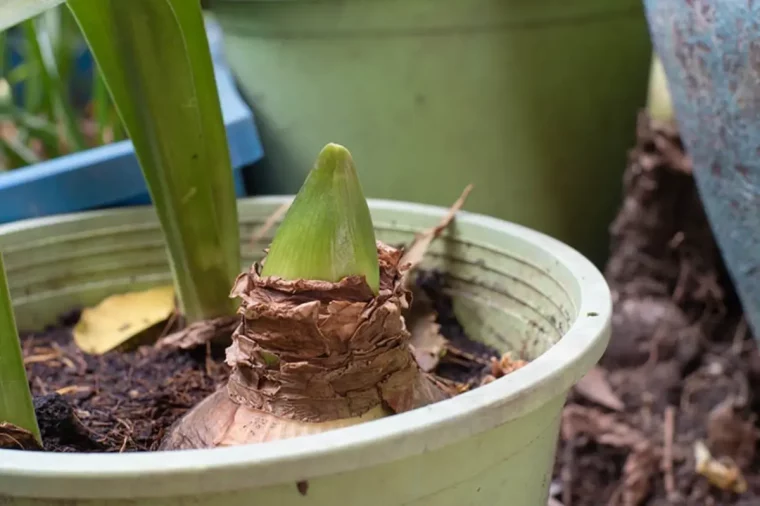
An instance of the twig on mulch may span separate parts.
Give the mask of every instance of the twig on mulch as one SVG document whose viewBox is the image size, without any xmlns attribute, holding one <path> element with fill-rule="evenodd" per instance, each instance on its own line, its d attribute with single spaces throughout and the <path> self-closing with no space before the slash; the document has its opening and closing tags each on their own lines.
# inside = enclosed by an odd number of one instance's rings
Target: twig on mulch
<svg viewBox="0 0 760 506">
<path fill-rule="evenodd" d="M 665 411 L 664 434 L 663 433 L 664 442 L 662 468 L 665 475 L 664 482 L 665 487 L 668 498 L 673 497 L 676 491 L 675 479 L 673 469 L 673 444 L 675 428 L 675 408 L 672 406 L 668 406 Z"/>
<path fill-rule="evenodd" d="M 740 355 L 743 350 L 747 335 L 748 331 L 747 321 L 743 316 L 738 324 L 734 334 L 732 344 L 731 351 L 736 355 Z"/>
<path fill-rule="evenodd" d="M 573 498 L 574 460 L 574 444 L 571 439 L 566 445 L 563 452 L 564 460 L 565 464 L 562 469 L 561 475 L 562 487 L 562 499 L 564 506 L 572 506 Z"/>
</svg>

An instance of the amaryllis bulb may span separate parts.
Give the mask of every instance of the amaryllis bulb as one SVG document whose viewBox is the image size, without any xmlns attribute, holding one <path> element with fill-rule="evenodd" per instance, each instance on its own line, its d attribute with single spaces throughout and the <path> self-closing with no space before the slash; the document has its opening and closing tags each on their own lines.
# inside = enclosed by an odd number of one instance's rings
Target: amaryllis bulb
<svg viewBox="0 0 760 506">
<path fill-rule="evenodd" d="M 419 368 L 410 350 L 410 337 L 402 313 L 408 306 L 411 297 L 405 281 L 406 264 L 401 264 L 403 251 L 375 241 L 371 217 L 349 151 L 338 144 L 327 144 L 289 210 L 272 243 L 262 269 L 257 263 L 237 278 L 230 294 L 242 301 L 238 313 L 242 319 L 232 336 L 232 345 L 226 350 L 226 362 L 231 369 L 226 388 L 212 394 L 183 417 L 162 441 L 161 449 L 205 448 L 272 441 L 341 428 L 424 406 L 450 397 L 452 391 Z"/>
</svg>

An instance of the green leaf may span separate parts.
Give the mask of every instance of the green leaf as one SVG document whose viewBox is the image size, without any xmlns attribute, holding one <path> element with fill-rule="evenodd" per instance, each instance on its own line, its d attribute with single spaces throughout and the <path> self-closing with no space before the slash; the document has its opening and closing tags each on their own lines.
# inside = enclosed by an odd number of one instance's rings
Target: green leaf
<svg viewBox="0 0 760 506">
<path fill-rule="evenodd" d="M 38 163 L 42 160 L 27 146 L 23 142 L 20 137 L 24 129 L 19 129 L 19 136 L 13 137 L 6 137 L 0 136 L 0 145 L 5 156 L 9 159 L 11 168 L 17 168 Z"/>
<path fill-rule="evenodd" d="M 24 62 L 13 67 L 6 75 L 7 82 L 11 85 L 15 85 L 29 79 L 37 78 L 39 74 L 39 70 L 33 62 Z"/>
<path fill-rule="evenodd" d="M 228 148 L 209 47 L 199 2 L 184 0 L 69 0 L 68 4 L 89 44 L 124 125 L 132 141 L 165 235 L 178 292 L 186 317 L 192 321 L 235 313 L 234 301 L 228 297 L 229 289 L 240 268 L 239 237 L 235 194 Z"/>
<path fill-rule="evenodd" d="M 98 128 L 99 142 L 104 143 L 106 138 L 105 132 L 108 127 L 110 122 L 109 113 L 109 106 L 110 102 L 108 96 L 108 91 L 99 69 L 95 66 L 93 70 L 93 96 L 92 100 L 95 118 Z"/>
<path fill-rule="evenodd" d="M 37 37 L 35 21 L 31 19 L 24 22 L 22 25 L 24 36 L 24 60 L 27 65 L 34 69 L 33 73 L 39 79 L 27 79 L 24 88 L 24 106 L 26 110 L 33 114 L 40 113 L 46 114 L 49 119 L 55 118 L 50 97 L 50 78 L 45 69 L 40 48 Z"/>
<path fill-rule="evenodd" d="M 29 20 L 24 24 L 27 31 L 27 43 L 31 49 L 34 60 L 39 62 L 43 86 L 44 96 L 43 105 L 48 113 L 49 118 L 63 125 L 66 139 L 70 146 L 70 151 L 80 151 L 87 148 L 79 124 L 78 117 L 71 104 L 68 89 L 68 84 L 62 79 L 58 68 L 54 49 L 47 31 L 35 29 L 35 20 Z M 33 109 L 28 108 L 32 113 Z"/>
<path fill-rule="evenodd" d="M 117 142 L 123 140 L 128 139 L 128 137 L 122 122 L 116 110 L 112 107 L 109 114 L 110 122 L 113 133 L 113 142 Z"/>
<path fill-rule="evenodd" d="M 57 156 L 59 139 L 57 130 L 55 125 L 51 123 L 44 118 L 30 114 L 26 111 L 11 104 L 0 104 L 0 120 L 13 122 L 17 128 L 22 128 L 27 130 L 28 134 L 41 140 L 45 146 L 47 155 L 51 157 Z"/>
<path fill-rule="evenodd" d="M 58 5 L 64 3 L 64 0 L 2 0 L 0 3 L 0 30 L 5 30 L 26 20 L 36 16 Z"/>
<path fill-rule="evenodd" d="M 72 78 L 72 69 L 74 68 L 75 56 L 74 52 L 83 41 L 77 25 L 69 9 L 59 7 L 50 10 L 43 15 L 44 23 L 44 28 L 49 35 L 55 56 L 55 60 L 61 80 L 67 88 Z"/>
<path fill-rule="evenodd" d="M 663 65 L 656 53 L 653 52 L 650 67 L 650 72 L 646 108 L 651 118 L 661 121 L 669 122 L 673 120 L 674 116 L 673 106 L 668 84 Z"/>
<path fill-rule="evenodd" d="M 1 253 L 0 256 L 0 422 L 8 422 L 27 430 L 33 434 L 41 445 L 41 439 L 28 382 L 25 371 L 23 357 L 17 332 L 13 310 Z"/>
<path fill-rule="evenodd" d="M 266 258 L 262 272 L 263 276 L 278 276 L 289 280 L 301 279 L 320 280 L 336 282 L 345 277 L 354 275 L 363 276 L 375 294 L 379 288 L 379 269 L 376 242 L 369 209 L 358 178 L 352 157 L 347 149 L 337 144 L 328 144 L 320 153 L 315 165 L 296 196 L 276 234 Z"/>
<path fill-rule="evenodd" d="M 6 64 L 6 60 L 8 51 L 7 40 L 7 31 L 0 31 L 0 76 L 6 76 L 7 72 Z"/>
</svg>

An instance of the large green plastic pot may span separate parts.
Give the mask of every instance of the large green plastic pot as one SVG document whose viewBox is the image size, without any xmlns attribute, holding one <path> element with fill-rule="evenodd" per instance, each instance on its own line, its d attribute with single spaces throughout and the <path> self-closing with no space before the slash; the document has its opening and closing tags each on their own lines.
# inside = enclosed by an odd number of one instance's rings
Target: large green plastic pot
<svg viewBox="0 0 760 506">
<path fill-rule="evenodd" d="M 619 204 L 621 181 L 628 148 L 634 143 L 637 110 L 644 106 L 651 48 L 641 0 L 211 0 L 211 7 L 224 32 L 226 56 L 245 95 L 254 108 L 266 154 L 265 164 L 252 175 L 257 192 L 265 194 L 291 194 L 297 191 L 313 162 L 313 155 L 328 141 L 349 146 L 356 160 L 367 196 L 448 206 L 469 182 L 478 188 L 468 205 L 471 210 L 529 226 L 566 242 L 599 263 L 607 254 L 607 228 Z"/>
<path fill-rule="evenodd" d="M 175 452 L 118 454 L 50 454 L 0 450 L 0 503 L 4 506 L 138 506 L 465 506 L 545 506 L 547 497 L 562 407 L 569 389 L 598 360 L 608 342 L 611 308 L 610 293 L 600 272 L 578 252 L 555 240 L 525 228 L 480 215 L 461 213 L 447 235 L 433 246 L 426 264 L 448 272 L 457 312 L 471 334 L 504 350 L 524 350 L 535 360 L 522 369 L 485 386 L 431 406 L 365 424 L 311 436 L 251 446 Z M 159 227 L 152 209 L 130 209 L 39 220 L 0 227 L 0 248 L 4 253 L 20 327 L 37 328 L 54 321 L 58 313 L 77 304 L 93 304 L 105 295 L 170 280 Z M 445 209 L 375 200 L 370 204 L 379 239 L 392 243 L 409 241 L 418 231 L 438 223 Z M 249 234 L 285 201 L 280 197 L 242 200 L 239 207 L 246 264 L 259 254 L 248 246 Z"/>
</svg>

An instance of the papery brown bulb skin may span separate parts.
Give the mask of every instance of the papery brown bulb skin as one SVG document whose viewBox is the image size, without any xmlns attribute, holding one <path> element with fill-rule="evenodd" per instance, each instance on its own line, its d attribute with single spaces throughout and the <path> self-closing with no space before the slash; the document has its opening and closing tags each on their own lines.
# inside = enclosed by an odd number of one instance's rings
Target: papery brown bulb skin
<svg viewBox="0 0 760 506">
<path fill-rule="evenodd" d="M 169 435 L 162 443 L 160 450 L 171 450 L 213 448 L 261 443 L 320 433 L 377 419 L 393 414 L 380 405 L 367 412 L 362 416 L 326 422 L 312 423 L 277 417 L 270 414 L 234 403 L 223 388 L 208 397 L 198 405 L 170 431 Z"/>
<path fill-rule="evenodd" d="M 228 385 L 202 402 L 177 424 L 162 445 L 163 449 L 194 448 L 260 442 L 329 430 L 413 409 L 448 398 L 453 393 L 419 368 L 409 347 L 410 336 L 401 312 L 410 305 L 411 295 L 403 281 L 404 266 L 399 265 L 402 251 L 378 242 L 377 249 L 380 271 L 380 289 L 376 296 L 362 277 L 349 277 L 333 282 L 262 277 L 258 265 L 238 277 L 231 294 L 241 298 L 240 324 L 233 335 L 233 344 L 227 349 L 227 362 L 232 369 Z"/>
</svg>

